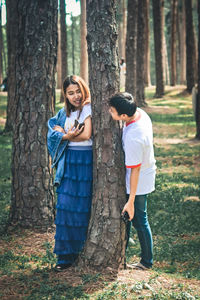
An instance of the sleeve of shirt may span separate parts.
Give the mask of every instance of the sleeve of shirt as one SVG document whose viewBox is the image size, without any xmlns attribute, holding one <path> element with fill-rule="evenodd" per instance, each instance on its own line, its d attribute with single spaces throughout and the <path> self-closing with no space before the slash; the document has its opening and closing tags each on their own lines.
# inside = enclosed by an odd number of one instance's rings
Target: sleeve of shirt
<svg viewBox="0 0 200 300">
<path fill-rule="evenodd" d="M 132 138 L 127 136 L 125 147 L 125 162 L 126 168 L 133 168 L 141 166 L 143 153 L 143 147 L 141 141 Z"/>
<path fill-rule="evenodd" d="M 88 118 L 86 117 L 92 116 L 91 105 L 92 104 L 86 104 L 83 108 L 82 112 L 83 116 L 82 115 L 83 121 L 86 119 Z"/>
</svg>

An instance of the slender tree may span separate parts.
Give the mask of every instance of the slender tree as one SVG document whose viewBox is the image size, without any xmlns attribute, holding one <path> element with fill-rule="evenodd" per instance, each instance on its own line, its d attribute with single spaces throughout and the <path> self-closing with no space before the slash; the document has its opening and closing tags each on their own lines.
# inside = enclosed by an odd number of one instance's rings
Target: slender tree
<svg viewBox="0 0 200 300">
<path fill-rule="evenodd" d="M 122 4 L 122 0 L 119 0 L 118 3 L 117 9 L 118 23 L 118 44 L 119 58 L 123 57 L 122 56 L 123 40 L 123 17 Z"/>
<path fill-rule="evenodd" d="M 92 210 L 87 239 L 80 264 L 82 263 L 88 266 L 102 269 L 110 266 L 117 268 L 122 265 L 125 253 L 125 227 L 120 218 L 121 211 L 125 197 L 124 182 L 124 170 L 122 162 L 122 157 L 121 144 L 119 130 L 119 125 L 114 123 L 111 118 L 108 111 L 108 100 L 111 95 L 119 90 L 119 75 L 117 51 L 116 43 L 117 43 L 116 21 L 115 17 L 116 7 L 116 0 L 87 0 L 87 36 L 89 60 L 91 97 L 92 101 L 94 146 L 93 144 L 94 164 L 94 173 Z"/>
<path fill-rule="evenodd" d="M 15 90 L 16 84 L 15 64 L 17 45 L 16 47 L 18 40 L 18 33 L 16 25 L 18 21 L 19 15 L 18 17 L 17 5 L 17 1 L 13 0 L 6 0 L 7 25 L 7 37 L 8 59 L 8 90 L 7 111 L 7 117 L 5 127 L 5 131 L 12 131 L 14 123 L 14 119 L 16 115 Z"/>
<path fill-rule="evenodd" d="M 66 5 L 65 0 L 60 0 L 60 24 L 61 34 L 60 38 L 61 56 L 61 83 L 63 82 L 66 77 L 68 73 L 67 58 L 67 39 L 66 20 Z M 63 102 L 64 100 L 62 93 L 61 94 L 60 102 Z"/>
<path fill-rule="evenodd" d="M 147 4 L 146 0 L 141 0 L 139 1 L 138 2 L 138 15 L 137 36 L 137 51 L 136 72 L 136 97 L 137 105 L 140 107 L 146 106 L 144 90 L 145 84 L 145 43 L 146 37 L 145 32 L 146 34 L 145 25 L 145 12 L 147 9 Z"/>
<path fill-rule="evenodd" d="M 163 46 L 164 20 L 164 0 L 154 0 L 152 1 L 153 5 L 153 18 L 154 38 L 154 46 L 155 54 L 156 74 L 156 92 L 155 97 L 162 97 L 164 93 L 164 63 L 163 54 L 164 56 Z"/>
<path fill-rule="evenodd" d="M 122 0 L 123 17 L 123 24 L 122 31 L 123 37 L 122 52 L 122 56 L 126 61 L 126 43 L 127 27 L 127 7 L 126 2 L 127 2 L 126 0 Z"/>
<path fill-rule="evenodd" d="M 137 48 L 137 26 L 138 6 L 138 0 L 128 0 L 127 12 L 128 12 L 127 23 L 127 27 L 126 48 L 126 91 L 131 93 L 135 98 L 136 94 L 136 68 Z"/>
<path fill-rule="evenodd" d="M 169 68 L 168 55 L 167 46 L 166 41 L 165 34 L 163 34 L 163 49 L 164 53 L 163 58 L 164 73 L 163 75 L 164 83 L 166 84 L 170 84 Z"/>
<path fill-rule="evenodd" d="M 3 77 L 3 40 L 2 29 L 1 14 L 1 2 L 0 4 L 0 84 L 2 83 Z"/>
<path fill-rule="evenodd" d="M 86 37 L 87 33 L 86 22 L 86 0 L 81 0 L 81 46 L 80 69 L 80 75 L 88 84 L 88 61 L 87 46 L 87 42 Z"/>
<path fill-rule="evenodd" d="M 71 28 L 71 34 L 72 50 L 72 69 L 74 75 L 75 73 L 75 46 L 74 31 L 75 31 L 74 24 L 74 18 L 71 12 L 71 23 L 72 21 Z"/>
<path fill-rule="evenodd" d="M 198 1 L 198 91 L 197 95 L 196 110 L 196 137 L 199 141 L 200 139 L 200 4 Z"/>
<path fill-rule="evenodd" d="M 180 40 L 180 82 L 181 84 L 185 84 L 186 82 L 186 29 L 185 12 L 185 1 L 182 1 L 181 6 L 181 11 L 179 15 L 179 20 L 180 20 L 179 24 L 180 24 L 179 28 Z"/>
<path fill-rule="evenodd" d="M 146 0 L 145 3 L 144 9 L 145 17 L 145 86 L 149 86 L 151 85 L 150 68 L 150 44 L 149 46 L 150 38 L 150 33 L 149 16 L 149 0 Z"/>
<path fill-rule="evenodd" d="M 43 229 L 52 224 L 54 217 L 54 203 L 52 177 L 49 158 L 46 145 L 47 121 L 52 115 L 52 110 L 55 97 L 55 75 L 57 44 L 57 1 L 53 0 L 45 1 L 35 0 L 29 1 L 23 0 L 19 0 L 15 6 L 17 18 L 15 20 L 17 39 L 15 51 L 9 54 L 15 56 L 14 63 L 15 76 L 14 97 L 14 102 L 16 106 L 16 112 L 14 120 L 12 161 L 12 195 L 11 200 L 10 223 L 25 227 L 39 228 Z M 14 1 L 8 0 L 9 5 L 7 8 L 10 16 L 10 6 Z"/>
<path fill-rule="evenodd" d="M 57 69 L 56 67 L 57 71 L 57 88 L 60 89 L 62 88 L 62 71 L 61 54 L 61 35 L 60 22 L 60 18 L 58 18 L 58 39 L 57 56 Z"/>
<path fill-rule="evenodd" d="M 187 86 L 187 90 L 190 94 L 192 90 L 192 89 L 196 82 L 195 77 L 196 79 L 197 69 L 196 53 L 195 44 L 195 38 L 193 21 L 192 8 L 192 0 L 185 0 L 186 21 L 186 74 Z"/>
<path fill-rule="evenodd" d="M 172 0 L 171 5 L 171 86 L 175 86 L 176 85 L 177 77 L 176 60 L 176 46 L 177 28 L 177 16 L 178 0 Z"/>
</svg>

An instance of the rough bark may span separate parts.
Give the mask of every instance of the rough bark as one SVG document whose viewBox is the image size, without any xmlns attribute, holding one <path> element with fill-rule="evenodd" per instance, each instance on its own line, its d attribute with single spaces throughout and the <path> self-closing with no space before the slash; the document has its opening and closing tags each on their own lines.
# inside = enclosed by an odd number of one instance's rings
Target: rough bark
<svg viewBox="0 0 200 300">
<path fill-rule="evenodd" d="M 163 57 L 164 53 L 163 48 L 163 43 L 164 23 L 164 0 L 154 0 L 152 1 L 153 5 L 153 18 L 154 38 L 154 46 L 155 54 L 156 74 L 156 92 L 155 97 L 162 97 L 164 93 L 164 62 Z"/>
<path fill-rule="evenodd" d="M 200 139 L 200 4 L 198 1 L 198 90 L 196 106 L 196 137 L 199 141 Z"/>
<path fill-rule="evenodd" d="M 100 0 L 87 0 L 87 36 L 90 74 L 90 84 L 92 103 L 93 119 L 93 130 L 94 142 L 93 147 L 94 161 L 93 176 L 94 180 L 93 185 L 93 195 L 91 216 L 85 248 L 81 257 L 81 263 L 97 269 L 103 269 L 109 266 L 116 268 L 123 264 L 125 252 L 125 227 L 120 218 L 121 210 L 125 201 L 124 168 L 122 158 L 121 142 L 120 131 L 118 122 L 114 122 L 109 114 L 108 100 L 110 96 L 119 90 L 119 71 L 116 45 L 117 41 L 116 22 L 115 16 L 116 10 L 116 1 Z"/>
<path fill-rule="evenodd" d="M 17 2 L 16 0 L 6 0 L 7 23 L 7 37 L 8 59 L 8 90 L 7 111 L 7 117 L 5 127 L 5 131 L 13 131 L 14 119 L 16 115 L 15 91 L 16 83 L 15 64 L 17 45 L 16 47 L 18 40 L 18 34 L 16 24 L 18 23 Z"/>
<path fill-rule="evenodd" d="M 36 0 L 32 1 L 19 0 L 16 7 L 17 21 L 15 24 L 18 38 L 16 46 L 16 56 L 14 68 L 16 81 L 14 101 L 16 104 L 16 113 L 14 121 L 12 163 L 12 195 L 11 200 L 10 223 L 25 227 L 45 229 L 52 224 L 54 217 L 54 201 L 51 170 L 49 157 L 47 151 L 46 141 L 47 127 L 47 120 L 52 116 L 52 112 L 55 95 L 55 75 L 57 43 L 57 1 L 53 0 L 45 1 Z"/>
<path fill-rule="evenodd" d="M 195 46 L 195 42 L 194 27 L 193 23 L 192 6 L 192 0 L 185 0 L 186 21 L 186 74 L 187 86 L 187 90 L 190 94 L 192 91 L 192 89 L 195 84 L 195 79 L 197 71 L 196 55 Z"/>
<path fill-rule="evenodd" d="M 177 28 L 177 9 L 178 1 L 176 0 L 172 0 L 171 5 L 171 86 L 175 86 L 176 84 L 177 78 L 176 59 L 176 46 Z"/>
<path fill-rule="evenodd" d="M 87 42 L 86 38 L 87 34 L 86 19 L 86 0 L 81 0 L 81 48 L 80 67 L 80 76 L 84 79 L 87 84 L 88 82 L 88 59 L 87 46 Z"/>
<path fill-rule="evenodd" d="M 136 100 L 137 104 L 139 107 L 143 107 L 147 105 L 145 101 L 145 95 L 144 91 L 145 85 L 145 71 L 144 73 L 145 65 L 145 38 L 146 40 L 145 31 L 145 18 L 146 0 L 141 0 L 139 1 L 138 2 L 138 15 L 137 36 L 137 52 L 136 73 Z"/>
<path fill-rule="evenodd" d="M 126 49 L 126 91 L 130 93 L 135 97 L 136 95 L 136 67 L 137 47 L 137 30 L 138 0 L 129 0 L 128 3 L 127 10 L 128 14 L 127 21 L 127 28 Z"/>
</svg>

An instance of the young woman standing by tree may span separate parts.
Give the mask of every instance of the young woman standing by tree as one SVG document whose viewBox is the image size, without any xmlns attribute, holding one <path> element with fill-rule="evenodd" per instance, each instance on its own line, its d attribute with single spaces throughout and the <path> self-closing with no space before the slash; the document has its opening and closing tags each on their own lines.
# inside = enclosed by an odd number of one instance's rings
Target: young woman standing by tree
<svg viewBox="0 0 200 300">
<path fill-rule="evenodd" d="M 92 145 L 91 134 L 92 133 L 90 95 L 89 90 L 83 79 L 77 76 L 70 76 L 65 79 L 63 85 L 63 91 L 65 107 L 60 110 L 57 115 L 49 120 L 48 125 L 48 148 L 53 160 L 53 164 L 57 166 L 57 169 L 54 182 L 57 187 L 57 192 L 58 198 L 57 205 L 55 246 L 54 252 L 58 255 L 58 262 L 55 270 L 60 271 L 69 267 L 73 264 L 83 247 L 86 237 L 90 213 L 92 190 Z"/>
</svg>

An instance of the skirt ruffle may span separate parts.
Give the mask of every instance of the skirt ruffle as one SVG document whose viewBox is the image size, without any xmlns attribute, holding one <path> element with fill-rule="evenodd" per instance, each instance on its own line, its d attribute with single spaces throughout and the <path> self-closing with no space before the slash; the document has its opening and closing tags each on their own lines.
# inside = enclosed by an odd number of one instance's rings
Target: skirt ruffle
<svg viewBox="0 0 200 300">
<path fill-rule="evenodd" d="M 65 164 L 65 173 L 60 185 L 57 189 L 57 211 L 55 223 L 56 225 L 55 246 L 54 251 L 58 256 L 58 263 L 72 263 L 82 249 L 87 235 L 87 229 L 89 221 L 91 204 L 92 190 L 92 150 L 77 150 L 67 149 Z"/>
</svg>

